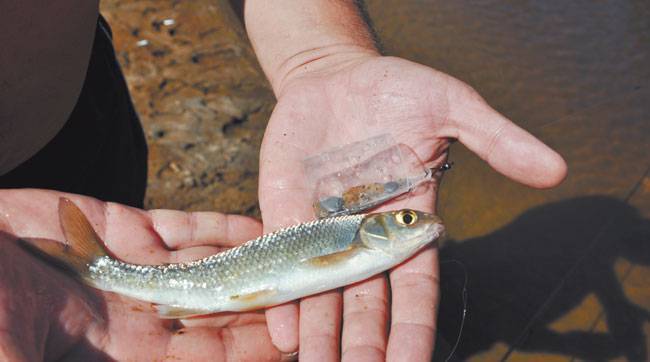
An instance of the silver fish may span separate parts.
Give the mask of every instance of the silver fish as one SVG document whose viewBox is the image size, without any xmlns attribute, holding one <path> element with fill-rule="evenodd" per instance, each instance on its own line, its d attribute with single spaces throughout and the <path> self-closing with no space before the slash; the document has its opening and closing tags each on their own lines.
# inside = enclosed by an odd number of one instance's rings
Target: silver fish
<svg viewBox="0 0 650 362">
<path fill-rule="evenodd" d="M 191 262 L 160 265 L 139 265 L 126 263 L 111 257 L 83 213 L 70 200 L 62 198 L 59 203 L 59 214 L 68 245 L 42 240 L 27 240 L 29 245 L 52 257 L 74 272 L 85 283 L 101 290 L 113 292 L 156 304 L 161 318 L 182 318 L 224 311 L 244 311 L 275 305 L 360 281 L 390 268 L 404 261 L 426 245 L 440 238 L 444 233 L 444 227 L 440 219 L 435 215 L 408 209 L 374 214 L 333 217 L 301 224 L 270 233 L 224 252 Z"/>
</svg>

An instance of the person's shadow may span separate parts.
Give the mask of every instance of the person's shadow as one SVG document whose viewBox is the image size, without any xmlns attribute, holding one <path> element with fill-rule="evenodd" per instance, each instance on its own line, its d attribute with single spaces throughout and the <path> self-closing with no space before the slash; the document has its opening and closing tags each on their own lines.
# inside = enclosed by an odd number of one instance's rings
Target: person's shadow
<svg viewBox="0 0 650 362">
<path fill-rule="evenodd" d="M 600 360 L 623 356 L 631 360 L 648 360 L 648 355 L 643 326 L 650 318 L 648 311 L 630 301 L 624 293 L 614 267 L 615 262 L 650 265 L 650 222 L 639 217 L 637 210 L 622 202 L 609 197 L 583 197 L 550 204 L 529 210 L 505 227 L 489 235 L 460 242 L 449 241 L 441 250 L 441 305 L 439 315 L 439 333 L 451 346 L 455 342 L 461 320 L 462 302 L 463 270 L 458 264 L 444 261 L 457 260 L 466 266 L 467 274 L 468 311 L 463 333 L 455 357 L 465 358 L 489 349 L 496 343 L 502 343 L 508 348 L 526 352 L 558 353 L 588 360 Z M 598 314 L 596 307 L 586 316 L 578 319 L 580 325 L 562 332 L 549 328 L 549 324 L 560 319 L 584 301 L 588 296 L 595 297 L 602 307 L 602 319 L 606 322 L 607 330 L 595 328 L 593 321 Z M 436 359 L 446 358 L 437 353 Z"/>
</svg>

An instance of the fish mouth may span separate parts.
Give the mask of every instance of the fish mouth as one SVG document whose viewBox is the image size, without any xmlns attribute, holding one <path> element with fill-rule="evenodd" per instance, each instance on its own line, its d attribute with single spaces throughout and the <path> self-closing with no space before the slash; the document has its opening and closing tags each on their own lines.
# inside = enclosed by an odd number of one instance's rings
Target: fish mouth
<svg viewBox="0 0 650 362">
<path fill-rule="evenodd" d="M 423 244 L 436 243 L 440 243 L 445 239 L 446 235 L 446 229 L 442 221 L 439 217 L 435 215 L 431 215 L 432 223 L 428 225 L 424 234 L 423 240 Z"/>
<path fill-rule="evenodd" d="M 430 227 L 432 233 L 435 233 L 435 238 L 438 239 L 445 238 L 446 236 L 446 229 L 440 218 L 436 216 L 437 221 L 433 223 Z"/>
<path fill-rule="evenodd" d="M 408 250 L 407 254 L 412 254 L 430 244 L 438 245 L 445 237 L 446 233 L 444 224 L 441 222 L 440 218 L 434 215 L 428 216 L 432 218 L 432 222 L 424 228 L 423 228 L 422 232 L 411 241 L 411 246 Z"/>
</svg>

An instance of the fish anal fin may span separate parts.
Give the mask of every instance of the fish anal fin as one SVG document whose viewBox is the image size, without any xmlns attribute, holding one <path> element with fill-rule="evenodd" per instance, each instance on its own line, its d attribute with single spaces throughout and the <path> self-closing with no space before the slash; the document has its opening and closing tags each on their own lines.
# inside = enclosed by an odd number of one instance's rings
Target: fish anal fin
<svg viewBox="0 0 650 362">
<path fill-rule="evenodd" d="M 230 296 L 230 299 L 234 301 L 250 302 L 254 302 L 258 300 L 263 297 L 271 296 L 276 293 L 274 289 L 265 289 L 249 293 L 234 295 Z"/>
<path fill-rule="evenodd" d="M 343 250 L 336 252 L 304 260 L 301 262 L 315 267 L 325 267 L 337 264 L 344 262 L 348 260 L 362 248 L 360 245 L 351 245 L 351 246 Z"/>
<path fill-rule="evenodd" d="M 157 312 L 160 318 L 165 319 L 184 319 L 188 318 L 201 316 L 213 313 L 209 311 L 197 309 L 185 308 L 177 306 L 169 305 L 154 305 L 153 307 Z"/>
<path fill-rule="evenodd" d="M 261 290 L 244 294 L 233 295 L 229 297 L 232 302 L 241 303 L 240 311 L 249 311 L 261 308 L 269 305 L 265 298 L 272 296 L 277 294 L 277 290 L 273 289 L 263 289 Z"/>
</svg>

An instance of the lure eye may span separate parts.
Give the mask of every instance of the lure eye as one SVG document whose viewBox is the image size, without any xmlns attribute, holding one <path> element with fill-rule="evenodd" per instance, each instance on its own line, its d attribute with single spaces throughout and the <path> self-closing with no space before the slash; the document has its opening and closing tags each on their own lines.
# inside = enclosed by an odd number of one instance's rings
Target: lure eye
<svg viewBox="0 0 650 362">
<path fill-rule="evenodd" d="M 409 226 L 410 226 L 416 223 L 418 218 L 416 213 L 414 211 L 410 210 L 402 210 L 397 213 L 395 217 L 397 222 L 402 225 Z"/>
</svg>

